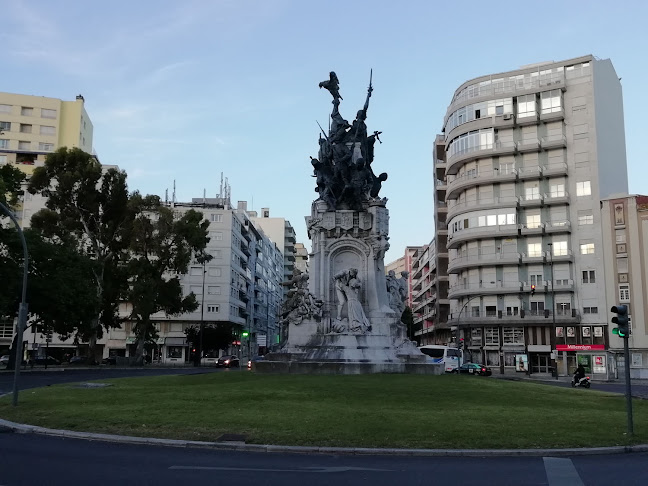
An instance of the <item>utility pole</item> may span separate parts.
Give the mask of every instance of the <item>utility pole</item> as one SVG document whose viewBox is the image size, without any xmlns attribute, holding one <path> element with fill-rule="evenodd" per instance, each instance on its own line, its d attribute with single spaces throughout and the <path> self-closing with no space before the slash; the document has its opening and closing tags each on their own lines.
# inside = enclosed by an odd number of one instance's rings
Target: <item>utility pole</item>
<svg viewBox="0 0 648 486">
<path fill-rule="evenodd" d="M 557 309 L 555 298 L 554 279 L 553 256 L 553 242 L 548 243 L 549 248 L 550 262 L 551 289 L 552 299 L 552 329 L 551 342 L 555 341 L 556 325 L 556 319 L 555 317 Z M 555 379 L 558 380 L 557 359 L 553 359 L 553 366 L 555 375 Z"/>
<path fill-rule="evenodd" d="M 4 213 L 8 215 L 16 227 L 20 237 L 23 249 L 23 271 L 22 294 L 19 310 L 16 343 L 14 353 L 15 355 L 13 393 L 12 405 L 17 407 L 18 399 L 18 384 L 20 368 L 23 356 L 23 335 L 26 324 L 28 312 L 28 306 L 26 300 L 27 285 L 28 279 L 29 255 L 28 250 L 24 234 L 20 226 L 13 213 L 2 203 L 0 203 L 0 208 Z"/>
<path fill-rule="evenodd" d="M 201 366 L 202 362 L 203 350 L 203 345 L 204 323 L 204 312 L 205 288 L 206 262 L 203 262 L 203 268 L 202 291 L 201 313 L 199 342 L 198 357 L 196 364 L 197 366 Z"/>
</svg>

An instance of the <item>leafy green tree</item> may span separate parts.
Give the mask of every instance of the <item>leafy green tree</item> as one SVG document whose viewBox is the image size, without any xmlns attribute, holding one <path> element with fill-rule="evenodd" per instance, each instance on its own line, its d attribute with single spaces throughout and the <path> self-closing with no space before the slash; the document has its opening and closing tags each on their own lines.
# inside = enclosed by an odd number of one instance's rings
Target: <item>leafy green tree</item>
<svg viewBox="0 0 648 486">
<path fill-rule="evenodd" d="M 234 325 L 228 322 L 215 324 L 207 324 L 203 326 L 202 348 L 203 352 L 200 349 L 201 342 L 200 333 L 200 326 L 196 325 L 190 326 L 185 329 L 185 333 L 192 348 L 198 349 L 198 355 L 208 352 L 228 349 L 236 337 L 235 332 Z"/>
<path fill-rule="evenodd" d="M 116 314 L 118 297 L 125 285 L 125 275 L 121 268 L 128 259 L 128 241 L 125 237 L 134 218 L 134 214 L 130 209 L 125 172 L 112 168 L 104 171 L 100 163 L 91 155 L 77 148 L 70 149 L 63 147 L 48 156 L 43 167 L 36 168 L 29 182 L 29 192 L 40 193 L 47 198 L 46 208 L 32 216 L 31 226 L 41 231 L 44 236 L 75 249 L 81 255 L 93 260 L 92 270 L 95 295 L 100 304 L 94 322 L 86 336 L 88 340 L 91 358 L 96 359 L 95 352 L 96 340 L 102 336 L 103 328 L 119 327 L 119 322 Z"/>
<path fill-rule="evenodd" d="M 203 219 L 202 213 L 190 209 L 178 218 L 174 218 L 174 211 L 161 205 L 158 196 L 141 196 L 135 192 L 131 199 L 131 207 L 136 216 L 128 238 L 130 256 L 127 267 L 129 278 L 125 299 L 131 306 L 130 318 L 134 321 L 134 331 L 137 341 L 136 354 L 138 362 L 142 359 L 145 343 L 153 340 L 157 335 L 151 316 L 159 312 L 163 312 L 168 315 L 177 315 L 196 310 L 198 306 L 194 293 L 184 296 L 178 275 L 186 273 L 193 258 L 202 264 L 212 258 L 204 251 L 208 241 L 208 232 L 209 222 Z"/>
<path fill-rule="evenodd" d="M 17 168 L 8 164 L 0 165 L 0 203 L 2 203 L 10 208 L 14 206 L 18 203 L 19 197 L 22 192 L 21 187 L 22 182 L 25 180 L 25 174 Z M 0 211 L 0 219 L 5 217 L 4 213 Z"/>
</svg>

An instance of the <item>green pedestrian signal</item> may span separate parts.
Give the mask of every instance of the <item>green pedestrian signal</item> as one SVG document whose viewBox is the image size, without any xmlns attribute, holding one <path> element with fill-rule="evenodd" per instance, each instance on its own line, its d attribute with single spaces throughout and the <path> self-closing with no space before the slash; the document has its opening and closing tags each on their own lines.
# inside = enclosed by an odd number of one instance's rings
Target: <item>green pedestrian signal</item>
<svg viewBox="0 0 648 486">
<path fill-rule="evenodd" d="M 245 330 L 242 334 L 243 339 L 244 338 L 247 338 L 249 335 L 250 334 L 246 331 Z"/>
</svg>

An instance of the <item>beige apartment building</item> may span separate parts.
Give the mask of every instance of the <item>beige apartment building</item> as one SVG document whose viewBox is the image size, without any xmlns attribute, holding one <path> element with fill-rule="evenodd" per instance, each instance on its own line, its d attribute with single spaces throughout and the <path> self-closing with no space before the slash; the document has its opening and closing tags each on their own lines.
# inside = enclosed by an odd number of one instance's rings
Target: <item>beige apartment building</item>
<svg viewBox="0 0 648 486">
<path fill-rule="evenodd" d="M 609 344 L 609 321 L 605 288 L 601 284 L 604 274 L 600 200 L 614 194 L 628 193 L 622 91 L 620 81 L 611 61 L 585 56 L 564 61 L 539 63 L 508 72 L 483 76 L 467 81 L 456 89 L 444 118 L 443 133 L 436 137 L 434 154 L 437 279 L 448 278 L 449 314 L 445 323 L 441 315 L 436 322 L 464 338 L 464 360 L 480 361 L 494 368 L 494 372 L 517 372 L 566 375 L 572 373 L 578 361 L 593 363 L 590 370 L 594 377 L 608 377 L 611 368 L 601 363 Z M 447 267 L 438 257 L 447 253 Z"/>
<path fill-rule="evenodd" d="M 30 176 L 35 167 L 42 166 L 47 155 L 61 147 L 77 147 L 89 153 L 93 152 L 93 125 L 85 109 L 83 96 L 78 95 L 74 101 L 64 101 L 54 98 L 0 92 L 0 164 L 12 164 Z M 16 214 L 23 227 L 28 227 L 31 216 L 46 205 L 43 197 L 26 193 L 22 204 L 16 208 Z"/>
<path fill-rule="evenodd" d="M 605 269 L 605 290 L 607 298 L 607 306 L 604 310 L 608 312 L 609 318 L 615 314 L 609 313 L 611 305 L 627 305 L 631 323 L 631 333 L 629 337 L 630 359 L 630 373 L 632 378 L 648 379 L 648 297 L 645 290 L 648 286 L 648 196 L 633 195 L 618 197 L 613 196 L 602 201 L 601 208 L 601 222 L 603 233 L 603 245 Z M 609 342 L 608 356 L 610 361 L 609 367 L 612 371 L 614 377 L 624 377 L 625 365 L 623 349 L 623 339 L 610 332 L 616 326 L 610 323 L 608 336 Z"/>
</svg>

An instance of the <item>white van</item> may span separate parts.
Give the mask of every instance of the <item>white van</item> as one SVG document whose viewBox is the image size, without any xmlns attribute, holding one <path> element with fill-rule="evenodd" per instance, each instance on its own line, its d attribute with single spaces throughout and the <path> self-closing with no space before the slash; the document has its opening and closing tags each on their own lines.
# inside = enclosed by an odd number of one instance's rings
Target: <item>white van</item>
<svg viewBox="0 0 648 486">
<path fill-rule="evenodd" d="M 425 345 L 418 348 L 422 353 L 429 357 L 429 362 L 443 364 L 446 372 L 451 372 L 456 369 L 461 365 L 461 350 L 456 348 L 443 345 Z"/>
</svg>

